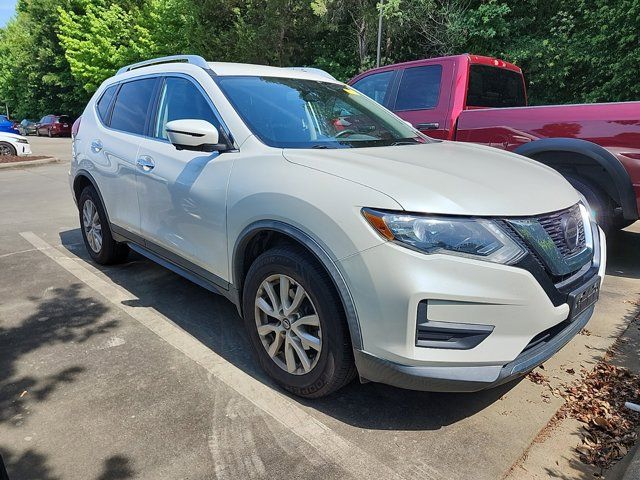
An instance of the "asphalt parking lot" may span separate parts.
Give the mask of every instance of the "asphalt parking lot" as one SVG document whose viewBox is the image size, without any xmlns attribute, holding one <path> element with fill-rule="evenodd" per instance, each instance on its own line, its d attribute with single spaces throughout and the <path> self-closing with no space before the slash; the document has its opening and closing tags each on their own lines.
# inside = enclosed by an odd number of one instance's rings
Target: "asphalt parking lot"
<svg viewBox="0 0 640 480">
<path fill-rule="evenodd" d="M 126 265 L 99 269 L 87 259 L 78 226 L 77 212 L 68 188 L 69 139 L 30 138 L 34 154 L 54 154 L 62 163 L 0 171 L 0 450 L 12 479 L 102 479 L 312 478 L 483 479 L 514 478 L 512 469 L 563 401 L 543 395 L 548 389 L 527 379 L 478 394 L 439 394 L 405 391 L 381 385 L 353 383 L 329 398 L 306 402 L 280 391 L 258 369 L 234 307 L 223 299 L 134 254 Z M 579 335 L 545 366 L 545 373 L 557 384 L 570 380 L 570 371 L 594 365 L 637 314 L 640 295 L 640 226 L 640 222 L 608 241 L 609 264 L 601 298 L 586 335 Z M 558 452 L 558 458 L 541 459 L 540 472 L 549 465 L 569 473 L 580 470 Z"/>
</svg>

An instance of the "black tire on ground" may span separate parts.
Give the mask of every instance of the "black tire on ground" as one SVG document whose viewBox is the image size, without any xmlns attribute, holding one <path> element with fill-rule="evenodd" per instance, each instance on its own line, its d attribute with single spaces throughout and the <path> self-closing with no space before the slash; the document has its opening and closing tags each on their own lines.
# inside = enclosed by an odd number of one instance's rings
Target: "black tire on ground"
<svg viewBox="0 0 640 480">
<path fill-rule="evenodd" d="M 16 156 L 17 154 L 16 148 L 14 146 L 7 142 L 0 142 L 0 155 L 11 155 Z"/>
<path fill-rule="evenodd" d="M 566 176 L 569 183 L 585 197 L 589 204 L 599 226 L 605 233 L 609 233 L 616 228 L 617 221 L 615 217 L 613 201 L 607 194 L 597 187 L 578 177 Z"/>
<path fill-rule="evenodd" d="M 327 272 L 311 256 L 308 252 L 294 246 L 283 246 L 274 248 L 263 253 L 253 262 L 246 276 L 243 292 L 243 301 L 244 323 L 260 364 L 270 377 L 285 389 L 299 396 L 307 398 L 317 398 L 328 395 L 349 383 L 356 375 L 352 347 L 344 314 L 333 284 Z M 322 333 L 322 347 L 316 365 L 307 373 L 297 375 L 289 373 L 275 363 L 268 354 L 258 334 L 255 318 L 255 303 L 259 288 L 264 280 L 275 274 L 286 275 L 304 288 L 315 308 L 318 316 Z"/>
<path fill-rule="evenodd" d="M 120 263 L 125 260 L 129 252 L 129 246 L 123 243 L 116 242 L 113 238 L 105 212 L 99 196 L 93 186 L 87 186 L 82 192 L 78 202 L 80 226 L 85 246 L 89 254 L 94 261 L 100 264 L 105 265 Z M 89 200 L 94 204 L 98 213 L 102 234 L 102 245 L 99 251 L 95 252 L 90 246 L 84 226 L 83 221 L 83 210 L 85 203 Z"/>
</svg>

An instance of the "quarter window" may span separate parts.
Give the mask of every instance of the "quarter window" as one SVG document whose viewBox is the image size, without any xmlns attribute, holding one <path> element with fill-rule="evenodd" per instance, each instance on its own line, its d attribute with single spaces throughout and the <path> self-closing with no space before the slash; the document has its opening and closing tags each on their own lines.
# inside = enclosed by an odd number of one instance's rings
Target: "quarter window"
<svg viewBox="0 0 640 480">
<path fill-rule="evenodd" d="M 105 90 L 100 98 L 97 103 L 97 107 L 98 113 L 101 119 L 106 123 L 108 111 L 116 91 L 118 85 L 113 85 Z"/>
<path fill-rule="evenodd" d="M 414 110 L 431 109 L 436 107 L 438 103 L 442 73 L 442 65 L 430 65 L 428 66 L 414 67 L 404 70 L 400 84 L 394 110 Z"/>
<path fill-rule="evenodd" d="M 353 87 L 379 103 L 383 103 L 390 85 L 391 80 L 393 79 L 394 71 L 388 71 L 386 72 L 378 73 L 370 75 L 354 83 Z"/>
<path fill-rule="evenodd" d="M 162 90 L 156 123 L 154 130 L 154 137 L 167 139 L 166 124 L 171 121 L 185 119 L 195 119 L 207 121 L 218 128 L 220 128 L 219 123 L 210 105 L 196 86 L 190 81 L 186 79 L 177 77 L 170 77 L 165 80 Z"/>
<path fill-rule="evenodd" d="M 128 82 L 123 84 L 117 96 L 113 110 L 110 125 L 111 128 L 135 134 L 142 135 L 145 133 L 145 126 L 150 103 L 152 98 L 156 80 L 154 77 Z"/>
</svg>

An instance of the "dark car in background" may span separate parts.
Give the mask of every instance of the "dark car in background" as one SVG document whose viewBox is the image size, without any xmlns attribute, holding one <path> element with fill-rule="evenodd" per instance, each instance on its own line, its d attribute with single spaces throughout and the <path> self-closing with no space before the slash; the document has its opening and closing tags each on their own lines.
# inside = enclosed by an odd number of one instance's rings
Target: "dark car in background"
<svg viewBox="0 0 640 480">
<path fill-rule="evenodd" d="M 27 119 L 24 119 L 18 124 L 17 128 L 20 134 L 24 136 L 32 135 L 36 135 L 36 121 Z"/>
<path fill-rule="evenodd" d="M 45 115 L 36 125 L 35 132 L 37 136 L 45 135 L 50 137 L 57 136 L 71 136 L 71 129 L 73 122 L 70 116 L 64 115 Z"/>
<path fill-rule="evenodd" d="M 14 126 L 14 122 L 9 119 L 6 115 L 0 115 L 0 132 L 19 134 L 19 132 Z"/>
</svg>

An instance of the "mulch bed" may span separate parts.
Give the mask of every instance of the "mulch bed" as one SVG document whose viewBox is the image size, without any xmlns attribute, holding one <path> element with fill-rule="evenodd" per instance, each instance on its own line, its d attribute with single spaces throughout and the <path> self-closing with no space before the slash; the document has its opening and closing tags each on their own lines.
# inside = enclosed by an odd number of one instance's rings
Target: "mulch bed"
<svg viewBox="0 0 640 480">
<path fill-rule="evenodd" d="M 0 163 L 14 163 L 27 161 L 38 160 L 49 158 L 46 156 L 22 156 L 4 155 L 0 155 Z"/>
</svg>

